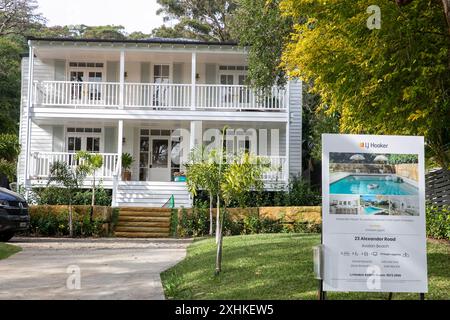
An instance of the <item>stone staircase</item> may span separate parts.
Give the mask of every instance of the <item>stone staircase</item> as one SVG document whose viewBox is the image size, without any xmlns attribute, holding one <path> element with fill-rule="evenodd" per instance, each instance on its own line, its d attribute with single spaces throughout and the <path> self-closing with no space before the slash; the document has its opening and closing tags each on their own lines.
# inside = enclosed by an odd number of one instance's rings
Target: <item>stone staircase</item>
<svg viewBox="0 0 450 320">
<path fill-rule="evenodd" d="M 120 210 L 118 222 L 115 228 L 115 237 L 136 238 L 167 238 L 170 234 L 170 229 L 171 209 L 165 208 L 137 207 L 121 207 Z"/>
</svg>

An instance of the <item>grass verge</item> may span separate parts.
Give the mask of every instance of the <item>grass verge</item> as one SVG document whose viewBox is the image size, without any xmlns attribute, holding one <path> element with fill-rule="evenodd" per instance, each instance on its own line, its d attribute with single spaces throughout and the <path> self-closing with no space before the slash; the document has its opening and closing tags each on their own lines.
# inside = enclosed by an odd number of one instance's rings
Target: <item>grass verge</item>
<svg viewBox="0 0 450 320">
<path fill-rule="evenodd" d="M 216 249 L 214 239 L 205 239 L 192 243 L 188 249 L 187 257 L 180 263 L 161 274 L 166 297 L 170 299 L 317 299 L 317 283 L 313 275 L 313 264 L 311 247 L 320 243 L 320 235 L 302 234 L 261 234 L 257 235 L 224 237 L 223 271 L 219 277 L 213 276 Z M 429 292 L 425 299 L 450 299 L 450 246 L 448 242 L 428 241 L 428 260 Z M 328 293 L 328 299 L 387 299 L 387 293 Z M 400 294 L 394 294 L 394 299 L 418 299 L 418 294 Z"/>
<path fill-rule="evenodd" d="M 21 251 L 22 250 L 20 247 L 7 244 L 3 243 L 0 243 L 0 260 L 5 259 L 14 254 Z"/>
</svg>

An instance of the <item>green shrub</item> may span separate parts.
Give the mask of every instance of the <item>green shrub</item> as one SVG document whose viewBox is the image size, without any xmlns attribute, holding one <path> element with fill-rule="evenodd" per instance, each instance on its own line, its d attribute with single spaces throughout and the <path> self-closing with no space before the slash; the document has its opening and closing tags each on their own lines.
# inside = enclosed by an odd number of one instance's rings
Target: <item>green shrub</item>
<svg viewBox="0 0 450 320">
<path fill-rule="evenodd" d="M 439 239 L 450 239 L 450 207 L 444 207 L 440 208 L 435 206 L 428 205 L 426 209 L 426 226 L 427 236 L 432 238 Z"/>
<path fill-rule="evenodd" d="M 243 220 L 243 227 L 242 234 L 256 234 L 260 232 L 261 228 L 261 222 L 258 216 L 254 215 L 248 215 L 250 216 L 245 216 Z"/>
<path fill-rule="evenodd" d="M 176 209 L 172 209 L 171 211 L 170 228 L 170 234 L 172 237 L 176 237 L 177 236 L 178 224 L 179 223 L 178 218 L 178 210 Z"/>
<path fill-rule="evenodd" d="M 263 190 L 265 191 L 255 191 L 247 193 L 241 197 L 246 200 L 244 202 L 245 207 L 262 207 L 285 206 L 317 206 L 321 204 L 321 197 L 320 190 L 312 187 L 298 177 L 292 177 L 287 188 L 280 186 L 276 189 L 271 191 Z M 200 203 L 207 202 L 209 198 L 207 193 L 199 190 L 194 200 L 195 207 Z M 231 208 L 240 207 L 240 204 L 236 201 L 232 201 L 229 207 Z"/>
<path fill-rule="evenodd" d="M 188 236 L 189 237 L 193 236 L 197 237 L 209 234 L 209 207 L 203 202 L 198 206 L 193 208 L 190 215 L 188 215 L 186 208 L 182 208 L 181 213 L 181 218 L 179 224 L 179 236 L 184 237 Z"/>
<path fill-rule="evenodd" d="M 45 207 L 30 215 L 30 229 L 29 234 L 33 236 L 37 236 L 60 237 L 69 235 L 68 214 L 68 209 L 58 211 Z M 94 218 L 91 224 L 89 211 L 81 213 L 74 211 L 73 214 L 73 229 L 75 237 L 88 237 L 92 236 L 97 237 L 106 235 L 103 229 L 104 220 L 100 218 Z"/>
<path fill-rule="evenodd" d="M 282 218 L 277 220 L 266 218 L 262 218 L 255 214 L 251 214 L 246 216 L 241 219 L 233 219 L 229 213 L 226 213 L 224 223 L 224 235 L 241 235 L 263 233 L 287 233 L 291 232 L 302 233 L 321 233 L 321 224 L 313 221 L 304 221 L 292 223 L 285 222 Z M 209 208 L 203 207 L 193 209 L 190 214 L 187 209 L 181 209 L 180 218 L 178 223 L 177 236 L 182 237 L 196 237 L 207 236 L 209 232 Z M 215 218 L 213 222 L 215 226 Z"/>
<path fill-rule="evenodd" d="M 63 191 L 62 193 L 60 188 L 55 186 L 49 186 L 44 188 L 37 188 L 33 189 L 33 193 L 31 201 L 38 205 L 67 205 L 69 201 Z M 96 189 L 95 200 L 95 204 L 101 206 L 110 206 L 112 198 L 111 194 L 111 190 L 107 190 L 100 186 Z M 73 198 L 73 205 L 90 205 L 92 196 L 92 190 L 88 189 L 83 189 L 76 192 Z"/>
</svg>

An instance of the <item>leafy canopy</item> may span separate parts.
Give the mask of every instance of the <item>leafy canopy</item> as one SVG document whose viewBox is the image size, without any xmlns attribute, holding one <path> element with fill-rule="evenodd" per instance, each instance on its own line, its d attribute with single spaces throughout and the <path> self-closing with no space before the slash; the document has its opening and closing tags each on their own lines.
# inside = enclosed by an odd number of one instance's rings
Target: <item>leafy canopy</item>
<svg viewBox="0 0 450 320">
<path fill-rule="evenodd" d="M 161 8 L 157 13 L 164 16 L 165 21 L 177 21 L 173 27 L 164 27 L 158 28 L 153 31 L 153 36 L 168 37 L 178 37 L 205 40 L 226 41 L 231 40 L 229 26 L 232 18 L 232 14 L 236 8 L 235 1 L 225 0 L 159 0 L 157 1 Z"/>
<path fill-rule="evenodd" d="M 393 1 L 381 0 L 365 0 L 347 1 L 281 0 L 280 9 L 283 15 L 296 21 L 292 32 L 283 52 L 281 65 L 291 77 L 298 77 L 314 83 L 313 92 L 320 95 L 322 106 L 330 113 L 336 112 L 340 114 L 340 131 L 351 133 L 425 135 L 429 148 L 443 166 L 448 165 L 448 158 L 443 149 L 445 144 L 449 142 L 450 104 L 449 94 L 450 86 L 449 57 L 450 39 L 441 1 L 414 1 L 407 6 L 398 7 Z M 370 5 L 378 5 L 381 9 L 381 29 L 368 30 L 367 25 L 369 15 L 366 11 Z"/>
</svg>

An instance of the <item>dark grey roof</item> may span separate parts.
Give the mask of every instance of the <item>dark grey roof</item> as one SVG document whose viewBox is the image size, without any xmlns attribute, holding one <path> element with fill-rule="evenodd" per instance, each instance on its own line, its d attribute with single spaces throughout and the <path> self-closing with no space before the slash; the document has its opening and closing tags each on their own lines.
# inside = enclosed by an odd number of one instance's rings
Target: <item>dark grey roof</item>
<svg viewBox="0 0 450 320">
<path fill-rule="evenodd" d="M 138 43 L 147 44 L 168 44 L 205 45 L 233 46 L 237 46 L 239 43 L 231 41 L 224 42 L 214 41 L 204 41 L 192 39 L 165 38 L 154 38 L 139 40 L 127 40 L 105 39 L 89 39 L 69 38 L 45 37 L 41 38 L 37 37 L 28 37 L 28 40 L 41 41 L 64 42 L 78 42 L 101 43 L 133 43 L 140 44 Z"/>
</svg>

